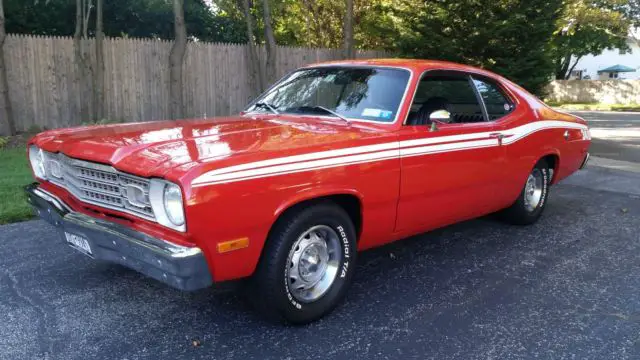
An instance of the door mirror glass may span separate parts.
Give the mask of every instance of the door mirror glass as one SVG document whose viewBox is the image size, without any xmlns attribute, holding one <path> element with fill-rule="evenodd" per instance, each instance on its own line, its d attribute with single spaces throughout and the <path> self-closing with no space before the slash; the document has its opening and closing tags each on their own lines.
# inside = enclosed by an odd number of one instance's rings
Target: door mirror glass
<svg viewBox="0 0 640 360">
<path fill-rule="evenodd" d="M 431 113 L 430 112 L 429 118 L 431 121 L 435 121 L 445 123 L 449 123 L 451 119 L 451 114 L 446 110 L 438 110 Z"/>
</svg>

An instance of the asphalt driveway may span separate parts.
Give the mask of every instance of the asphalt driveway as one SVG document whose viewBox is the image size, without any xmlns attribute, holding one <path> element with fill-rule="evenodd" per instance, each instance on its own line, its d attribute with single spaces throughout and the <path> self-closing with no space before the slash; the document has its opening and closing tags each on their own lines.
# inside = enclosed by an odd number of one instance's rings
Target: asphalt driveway
<svg viewBox="0 0 640 360">
<path fill-rule="evenodd" d="M 387 359 L 408 358 L 435 359 L 508 359 L 525 358 L 632 359 L 640 356 L 640 175 L 593 167 L 553 188 L 546 212 L 538 224 L 528 227 L 508 226 L 490 218 L 471 221 L 397 243 L 361 255 L 355 282 L 345 304 L 325 319 L 306 327 L 283 327 L 266 323 L 252 311 L 236 292 L 221 293 L 209 290 L 190 293 L 176 291 L 121 267 L 94 261 L 72 250 L 42 221 L 33 221 L 0 227 L 0 359 L 263 359 L 270 358 Z M 193 346 L 192 339 L 197 339 L 201 346 Z"/>
</svg>

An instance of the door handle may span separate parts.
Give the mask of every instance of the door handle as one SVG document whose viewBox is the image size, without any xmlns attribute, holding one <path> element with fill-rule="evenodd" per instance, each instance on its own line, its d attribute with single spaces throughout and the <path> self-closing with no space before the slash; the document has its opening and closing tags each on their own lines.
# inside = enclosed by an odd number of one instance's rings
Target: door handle
<svg viewBox="0 0 640 360">
<path fill-rule="evenodd" d="M 501 144 L 502 146 L 502 141 L 505 136 L 503 133 L 492 133 L 488 136 L 493 139 L 497 139 L 500 146 Z"/>
<path fill-rule="evenodd" d="M 505 137 L 503 133 L 492 133 L 488 136 L 493 139 L 497 139 L 500 146 L 501 145 L 502 145 L 503 138 Z"/>
</svg>

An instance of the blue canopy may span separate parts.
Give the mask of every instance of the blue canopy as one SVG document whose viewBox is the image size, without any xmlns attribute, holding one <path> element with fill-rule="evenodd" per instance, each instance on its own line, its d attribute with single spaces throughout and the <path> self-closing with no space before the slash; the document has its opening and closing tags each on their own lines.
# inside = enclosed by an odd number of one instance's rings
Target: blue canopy
<svg viewBox="0 0 640 360">
<path fill-rule="evenodd" d="M 616 65 L 606 68 L 598 71 L 599 74 L 605 72 L 615 73 L 616 72 L 620 73 L 623 72 L 634 72 L 637 70 L 635 69 L 627 66 L 621 65 Z"/>
</svg>

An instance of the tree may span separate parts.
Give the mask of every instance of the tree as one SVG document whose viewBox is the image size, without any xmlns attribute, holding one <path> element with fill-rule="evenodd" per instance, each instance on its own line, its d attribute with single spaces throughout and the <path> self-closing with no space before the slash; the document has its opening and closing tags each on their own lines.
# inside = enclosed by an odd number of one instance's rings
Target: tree
<svg viewBox="0 0 640 360">
<path fill-rule="evenodd" d="M 473 0 L 444 0 L 424 2 L 419 0 L 401 0 L 403 7 L 398 9 L 404 20 L 403 29 L 397 36 L 403 56 L 447 60 L 473 65 L 495 71 L 520 84 L 537 95 L 541 95 L 554 69 L 549 41 L 555 29 L 556 22 L 562 10 L 562 4 L 554 0 L 506 0 L 487 2 L 480 2 Z"/>
<path fill-rule="evenodd" d="M 353 48 L 370 49 L 382 49 L 395 51 L 397 47 L 397 36 L 400 32 L 401 16 L 398 16 L 396 10 L 401 7 L 406 0 L 281 0 L 272 3 L 273 17 L 275 35 L 278 43 L 293 46 L 332 48 L 338 48 L 345 49 L 345 39 L 347 15 L 351 14 L 353 42 Z M 354 8 L 352 12 L 346 11 L 350 7 Z"/>
<path fill-rule="evenodd" d="M 344 22 L 344 32 L 343 30 L 344 38 L 344 55 L 345 59 L 350 59 L 355 58 L 354 43 L 353 23 L 354 11 L 354 0 L 346 0 L 346 6 Z"/>
<path fill-rule="evenodd" d="M 555 79 L 568 79 L 572 71 L 583 56 L 591 54 L 597 55 L 606 49 L 614 49 L 629 50 L 626 42 L 632 22 L 631 13 L 626 15 L 625 10 L 630 11 L 634 8 L 628 6 L 628 0 L 567 0 L 562 15 L 557 23 L 557 28 L 551 40 L 555 64 Z"/>
<path fill-rule="evenodd" d="M 127 37 L 173 39 L 174 35 L 173 22 L 173 8 L 172 1 L 164 0 L 117 0 L 104 3 L 104 32 L 106 37 Z M 37 35 L 64 36 L 73 36 L 75 28 L 75 0 L 4 0 L 7 17 L 7 32 Z M 220 8 L 213 9 L 203 0 L 188 0 L 184 5 L 186 27 L 188 36 L 209 42 L 222 42 L 243 43 L 247 40 L 241 17 Z M 94 24 L 92 17 L 88 32 L 93 35 Z"/>
<path fill-rule="evenodd" d="M 254 37 L 254 31 L 253 18 L 251 12 L 252 7 L 249 0 L 238 0 L 238 4 L 243 14 L 246 27 L 247 42 L 249 53 L 250 70 L 256 86 L 257 93 L 261 93 L 265 88 L 265 80 L 264 76 L 258 55 Z"/>
<path fill-rule="evenodd" d="M 6 39 L 5 20 L 3 0 L 0 0 L 0 117 L 6 119 L 9 135 L 16 135 L 16 128 L 13 116 L 12 108 L 10 100 L 8 83 L 6 71 L 6 67 L 4 57 L 4 46 Z"/>
<path fill-rule="evenodd" d="M 4 0 L 7 19 L 6 27 L 8 33 L 42 35 L 56 35 L 73 36 L 75 28 L 75 16 L 76 0 Z"/>
<path fill-rule="evenodd" d="M 266 50 L 266 65 L 265 84 L 262 85 L 265 87 L 275 81 L 277 76 L 276 69 L 277 46 L 272 25 L 272 20 L 269 2 L 269 0 L 263 0 L 263 15 Z"/>
<path fill-rule="evenodd" d="M 330 0 L 283 0 L 283 6 L 281 6 L 279 13 L 274 18 L 276 32 L 276 36 L 282 44 L 310 47 L 329 48 L 342 48 L 344 43 L 343 31 L 344 9 L 344 1 Z"/>
<path fill-rule="evenodd" d="M 87 49 L 89 20 L 93 7 L 92 0 L 76 0 L 76 14 L 74 40 L 74 50 L 75 62 L 78 69 L 78 82 L 83 94 L 92 94 L 93 90 L 91 85 L 92 71 L 89 55 Z M 90 120 L 93 114 L 92 101 L 81 101 L 80 104 L 81 119 L 84 121 Z"/>
<path fill-rule="evenodd" d="M 187 43 L 187 36 L 184 15 L 184 0 L 173 0 L 174 16 L 174 25 L 175 39 L 169 56 L 170 70 L 170 110 L 172 119 L 179 119 L 184 116 L 183 95 L 183 73 L 182 69 Z"/>
<path fill-rule="evenodd" d="M 95 42 L 96 69 L 94 83 L 93 99 L 95 110 L 95 119 L 100 120 L 105 119 L 104 112 L 104 43 L 103 20 L 103 0 L 97 0 L 96 13 Z"/>
</svg>

